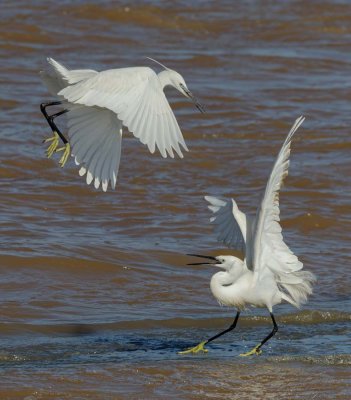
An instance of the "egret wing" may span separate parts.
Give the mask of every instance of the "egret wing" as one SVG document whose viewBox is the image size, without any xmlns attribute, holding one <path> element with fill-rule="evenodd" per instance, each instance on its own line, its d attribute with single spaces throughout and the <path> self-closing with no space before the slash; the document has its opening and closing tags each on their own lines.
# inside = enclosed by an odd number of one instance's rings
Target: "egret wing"
<svg viewBox="0 0 351 400">
<path fill-rule="evenodd" d="M 89 107 L 73 104 L 68 104 L 69 111 L 67 114 L 67 120 L 69 140 L 72 150 L 72 156 L 74 156 L 76 164 L 81 166 L 79 173 L 81 176 L 86 175 L 86 180 L 87 184 L 94 183 L 96 190 L 101 186 L 102 190 L 106 192 L 109 182 L 113 189 L 115 189 L 120 161 L 121 151 L 122 129 L 122 125 L 116 116 L 112 111 L 94 106 Z"/>
<path fill-rule="evenodd" d="M 211 222 L 215 224 L 214 230 L 217 235 L 218 241 L 222 242 L 229 247 L 245 252 L 245 244 L 248 238 L 248 223 L 247 225 L 248 220 L 245 214 L 240 211 L 235 201 L 232 199 L 228 201 L 209 196 L 205 196 L 205 200 L 209 202 L 208 208 L 215 214 L 210 219 Z"/>
<path fill-rule="evenodd" d="M 284 242 L 282 234 L 282 229 L 279 223 L 280 219 L 279 200 L 279 191 L 282 185 L 283 180 L 288 174 L 290 147 L 293 136 L 299 127 L 304 122 L 304 117 L 301 117 L 296 120 L 287 137 L 279 153 L 270 176 L 262 199 L 256 217 L 253 241 L 253 260 L 254 270 L 260 274 L 266 267 L 278 275 L 283 272 L 293 272 L 301 269 L 303 265 Z"/>
<path fill-rule="evenodd" d="M 183 157 L 180 146 L 188 150 L 173 112 L 167 100 L 157 76 L 153 70 L 147 67 L 134 67 L 103 71 L 85 80 L 66 87 L 59 92 L 68 102 L 92 107 L 96 106 L 113 111 L 123 123 L 142 143 L 147 145 L 152 154 L 157 146 L 163 157 L 167 157 L 167 153 L 174 158 L 173 149 L 181 157 Z"/>
</svg>

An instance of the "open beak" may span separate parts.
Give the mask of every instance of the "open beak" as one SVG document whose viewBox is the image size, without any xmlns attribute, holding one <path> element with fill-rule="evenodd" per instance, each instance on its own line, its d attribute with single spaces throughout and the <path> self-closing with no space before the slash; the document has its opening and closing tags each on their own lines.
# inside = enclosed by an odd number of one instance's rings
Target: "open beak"
<svg viewBox="0 0 351 400">
<path fill-rule="evenodd" d="M 194 263 L 190 263 L 186 265 L 215 265 L 219 263 L 219 262 L 216 258 L 211 256 L 207 256 L 195 254 L 188 254 L 186 255 L 197 257 L 212 260 L 216 262 L 212 263 L 208 262 Z"/>
<path fill-rule="evenodd" d="M 181 87 L 187 97 L 192 100 L 196 107 L 201 113 L 205 113 L 206 112 L 204 107 L 197 99 L 188 88 L 187 88 L 183 85 L 181 85 Z"/>
</svg>

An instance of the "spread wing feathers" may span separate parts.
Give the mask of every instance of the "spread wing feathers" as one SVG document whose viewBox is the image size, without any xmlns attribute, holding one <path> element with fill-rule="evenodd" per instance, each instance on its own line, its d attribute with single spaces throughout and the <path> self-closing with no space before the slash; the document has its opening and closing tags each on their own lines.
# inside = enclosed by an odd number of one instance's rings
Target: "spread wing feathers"
<svg viewBox="0 0 351 400">
<path fill-rule="evenodd" d="M 103 192 L 107 190 L 109 182 L 113 190 L 116 185 L 118 171 L 120 162 L 122 134 L 122 125 L 114 113 L 109 110 L 96 107 L 89 107 L 78 105 L 68 103 L 67 121 L 69 140 L 72 150 L 72 157 L 74 155 L 76 164 L 81 166 L 79 173 L 82 176 L 86 175 L 86 180 L 87 184 L 94 183 L 94 187 L 97 189 L 101 186 Z"/>
<path fill-rule="evenodd" d="M 178 124 L 164 93 L 158 78 L 154 71 L 146 66 L 103 71 L 88 79 L 66 87 L 58 93 L 70 102 L 90 106 L 96 106 L 109 109 L 114 112 L 123 123 L 142 143 L 147 145 L 152 154 L 157 146 L 163 157 L 167 157 L 167 153 L 174 158 L 173 149 L 181 158 L 183 157 L 180 145 L 188 151 Z"/>
<path fill-rule="evenodd" d="M 283 181 L 288 172 L 290 149 L 291 142 L 294 134 L 304 120 L 303 116 L 296 120 L 287 137 L 279 153 L 268 181 L 264 195 L 257 213 L 254 235 L 253 262 L 255 271 L 261 273 L 265 268 L 269 268 L 278 277 L 285 273 L 292 273 L 301 270 L 303 265 L 284 242 L 281 227 L 279 223 L 280 219 L 279 200 L 279 191 Z"/>
<path fill-rule="evenodd" d="M 59 91 L 66 87 L 68 85 L 76 83 L 92 77 L 98 73 L 93 70 L 69 70 L 61 64 L 57 62 L 52 58 L 48 58 L 49 68 L 45 71 L 40 71 L 40 75 L 44 83 L 47 87 L 50 93 L 54 95 L 57 95 Z"/>
<path fill-rule="evenodd" d="M 205 196 L 205 200 L 209 202 L 208 208 L 213 212 L 214 216 L 210 218 L 210 221 L 215 224 L 214 230 L 217 235 L 218 241 L 222 242 L 229 247 L 245 252 L 245 243 L 247 239 L 247 218 L 245 214 L 239 210 L 236 203 L 233 199 L 226 201 L 210 196 Z"/>
</svg>

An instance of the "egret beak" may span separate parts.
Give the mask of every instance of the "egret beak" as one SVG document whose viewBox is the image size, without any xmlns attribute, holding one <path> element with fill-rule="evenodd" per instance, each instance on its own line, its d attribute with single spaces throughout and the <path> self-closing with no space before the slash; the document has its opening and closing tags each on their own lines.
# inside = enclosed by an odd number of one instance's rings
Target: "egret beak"
<svg viewBox="0 0 351 400">
<path fill-rule="evenodd" d="M 184 85 L 180 84 L 180 86 L 184 93 L 186 97 L 187 97 L 192 100 L 196 107 L 201 113 L 205 113 L 206 112 L 204 107 L 197 99 L 188 88 L 187 89 Z"/>
<path fill-rule="evenodd" d="M 206 262 L 196 263 L 190 263 L 186 265 L 215 265 L 219 263 L 219 262 L 216 258 L 211 256 L 207 256 L 195 254 L 188 254 L 186 255 L 197 257 L 212 260 L 216 262 L 212 263 L 208 263 L 210 262 L 204 263 Z"/>
</svg>

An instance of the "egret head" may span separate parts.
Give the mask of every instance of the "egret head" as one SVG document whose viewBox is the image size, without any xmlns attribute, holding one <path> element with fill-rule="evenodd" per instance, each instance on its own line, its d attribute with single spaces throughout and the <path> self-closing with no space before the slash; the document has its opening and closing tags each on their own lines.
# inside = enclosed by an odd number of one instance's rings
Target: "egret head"
<svg viewBox="0 0 351 400">
<path fill-rule="evenodd" d="M 243 262 L 242 260 L 236 257 L 228 255 L 221 255 L 216 257 L 200 255 L 196 254 L 186 254 L 188 255 L 206 259 L 214 261 L 212 262 L 191 263 L 186 265 L 212 265 L 218 267 L 227 271 L 231 270 L 233 268 L 242 266 Z"/>
<path fill-rule="evenodd" d="M 173 70 L 168 70 L 169 72 L 170 84 L 186 97 L 190 99 L 195 105 L 201 113 L 205 113 L 205 109 L 202 105 L 192 93 L 188 88 L 182 76 L 177 72 Z"/>
<path fill-rule="evenodd" d="M 219 255 L 221 256 L 217 256 L 216 258 L 218 262 L 217 262 L 216 266 L 228 271 L 233 268 L 237 267 L 242 266 L 243 262 L 242 260 L 236 257 L 228 255 Z"/>
<path fill-rule="evenodd" d="M 172 86 L 175 88 L 186 97 L 190 99 L 193 102 L 200 112 L 205 113 L 205 109 L 197 99 L 187 87 L 183 77 L 177 72 L 168 68 L 159 62 L 149 57 L 146 57 L 153 61 L 162 66 L 165 70 L 159 74 L 159 78 L 163 86 L 163 87 L 168 86 Z"/>
</svg>

